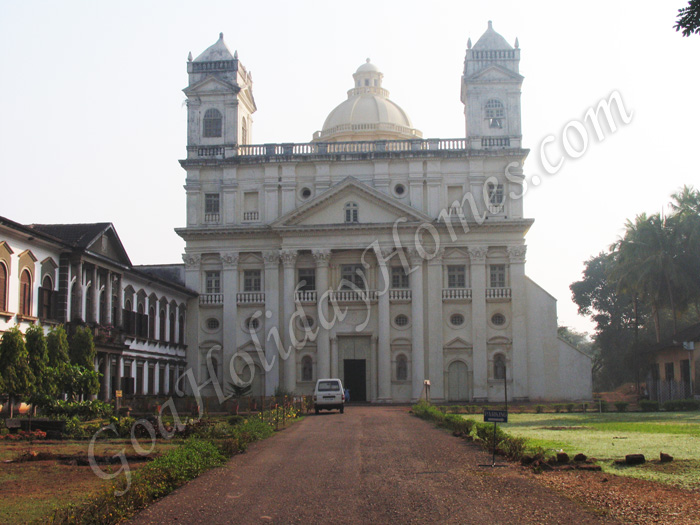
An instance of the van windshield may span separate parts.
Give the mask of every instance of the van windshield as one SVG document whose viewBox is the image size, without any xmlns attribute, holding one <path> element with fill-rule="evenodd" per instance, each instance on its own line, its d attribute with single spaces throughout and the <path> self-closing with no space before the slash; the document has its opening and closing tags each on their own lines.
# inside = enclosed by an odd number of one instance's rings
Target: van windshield
<svg viewBox="0 0 700 525">
<path fill-rule="evenodd" d="M 318 385 L 318 391 L 322 392 L 333 391 L 339 391 L 340 389 L 339 383 L 336 381 L 321 381 Z"/>
</svg>

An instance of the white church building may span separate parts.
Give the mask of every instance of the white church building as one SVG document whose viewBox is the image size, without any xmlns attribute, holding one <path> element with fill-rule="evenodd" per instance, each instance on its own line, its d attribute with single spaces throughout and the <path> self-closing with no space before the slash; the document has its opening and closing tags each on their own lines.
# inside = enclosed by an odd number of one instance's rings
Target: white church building
<svg viewBox="0 0 700 525">
<path fill-rule="evenodd" d="M 495 32 L 492 23 L 473 47 L 469 42 L 462 76 L 461 99 L 465 106 L 466 137 L 453 139 L 425 139 L 404 110 L 390 99 L 381 70 L 368 60 L 356 70 L 346 99 L 333 109 L 310 143 L 254 144 L 253 115 L 256 110 L 251 76 L 220 35 L 219 40 L 187 65 L 189 84 L 185 89 L 188 111 L 187 158 L 180 162 L 186 171 L 187 223 L 176 232 L 185 240 L 185 282 L 200 297 L 187 308 L 187 361 L 203 383 L 214 373 L 220 382 L 251 381 L 255 395 L 279 392 L 311 393 L 317 378 L 340 377 L 356 402 L 410 402 L 420 397 L 427 379 L 433 401 L 503 401 L 506 384 L 509 400 L 589 399 L 592 395 L 591 358 L 557 337 L 556 300 L 525 275 L 526 246 L 524 238 L 534 220 L 524 216 L 522 195 L 523 165 L 529 151 L 522 148 L 520 50 Z"/>
</svg>

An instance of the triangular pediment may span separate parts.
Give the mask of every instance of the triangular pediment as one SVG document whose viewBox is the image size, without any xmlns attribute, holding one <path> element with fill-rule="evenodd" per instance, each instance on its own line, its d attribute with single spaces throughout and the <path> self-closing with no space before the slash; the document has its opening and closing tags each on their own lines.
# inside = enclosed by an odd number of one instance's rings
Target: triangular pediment
<svg viewBox="0 0 700 525">
<path fill-rule="evenodd" d="M 286 214 L 273 223 L 272 227 L 310 226 L 345 224 L 345 207 L 350 203 L 356 204 L 358 212 L 358 224 L 391 224 L 400 219 L 405 219 L 406 223 L 425 222 L 432 222 L 431 218 L 419 211 L 387 195 L 352 177 L 348 177 L 341 182 L 322 193 L 306 204 Z"/>
<path fill-rule="evenodd" d="M 88 243 L 87 250 L 92 253 L 102 256 L 125 265 L 132 266 L 129 258 L 116 232 L 111 224 Z"/>
<path fill-rule="evenodd" d="M 197 83 L 184 89 L 183 92 L 188 95 L 197 94 L 220 93 L 226 93 L 237 92 L 241 89 L 232 84 L 213 76 L 209 76 Z"/>
<path fill-rule="evenodd" d="M 445 350 L 461 350 L 468 349 L 472 348 L 472 344 L 463 339 L 459 337 L 456 337 L 443 346 Z"/>
<path fill-rule="evenodd" d="M 464 80 L 471 82 L 480 81 L 522 81 L 525 77 L 513 72 L 502 66 L 495 64 L 479 71 L 468 77 Z"/>
</svg>

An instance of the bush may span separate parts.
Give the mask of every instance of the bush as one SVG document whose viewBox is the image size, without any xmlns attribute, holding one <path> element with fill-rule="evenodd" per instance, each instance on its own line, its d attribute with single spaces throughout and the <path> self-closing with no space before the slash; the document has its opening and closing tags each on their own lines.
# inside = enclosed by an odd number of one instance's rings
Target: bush
<svg viewBox="0 0 700 525">
<path fill-rule="evenodd" d="M 106 418 L 113 415 L 114 410 L 112 405 L 98 400 L 91 400 L 80 402 L 73 402 L 53 399 L 40 406 L 42 414 L 49 417 L 68 418 L 76 417 L 84 421 L 102 418 Z"/>
<path fill-rule="evenodd" d="M 422 401 L 412 407 L 413 412 L 417 417 L 434 422 L 439 427 L 444 428 L 466 435 L 471 434 L 472 428 L 475 422 L 470 419 L 466 419 L 458 415 L 452 414 L 445 414 L 440 410 L 424 401 Z"/>
<path fill-rule="evenodd" d="M 535 408 L 536 413 L 542 413 L 544 410 L 544 406 L 540 404 L 538 405 L 536 405 Z"/>
<path fill-rule="evenodd" d="M 654 401 L 646 400 L 640 400 L 639 405 L 642 411 L 645 412 L 651 412 L 658 411 L 659 409 L 659 403 Z"/>
<path fill-rule="evenodd" d="M 232 426 L 235 426 L 244 422 L 245 418 L 243 416 L 237 415 L 233 415 L 235 416 L 231 416 L 228 420 L 228 424 Z"/>
<path fill-rule="evenodd" d="M 618 412 L 626 412 L 629 404 L 628 402 L 620 401 L 614 403 L 615 407 Z"/>
<path fill-rule="evenodd" d="M 566 407 L 566 411 L 569 413 L 572 413 L 574 408 L 574 404 L 573 403 L 569 403 L 564 407 Z"/>
<path fill-rule="evenodd" d="M 690 399 L 684 399 L 682 400 L 672 400 L 664 402 L 662 406 L 664 411 L 683 411 L 700 410 L 700 400 Z"/>
<path fill-rule="evenodd" d="M 599 400 L 598 403 L 600 412 L 608 412 L 609 408 L 609 406 L 607 402 L 602 400 Z"/>
</svg>

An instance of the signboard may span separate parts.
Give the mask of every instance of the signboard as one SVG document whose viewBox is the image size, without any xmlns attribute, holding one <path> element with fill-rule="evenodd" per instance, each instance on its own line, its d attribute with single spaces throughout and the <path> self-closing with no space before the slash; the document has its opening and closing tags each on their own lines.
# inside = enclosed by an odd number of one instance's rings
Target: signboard
<svg viewBox="0 0 700 525">
<path fill-rule="evenodd" d="M 117 398 L 121 398 L 122 396 L 122 390 L 116 390 L 115 393 L 115 397 Z"/>
<path fill-rule="evenodd" d="M 508 419 L 508 412 L 505 410 L 487 410 L 485 409 L 483 413 L 484 415 L 484 422 L 503 423 L 507 423 Z"/>
</svg>

